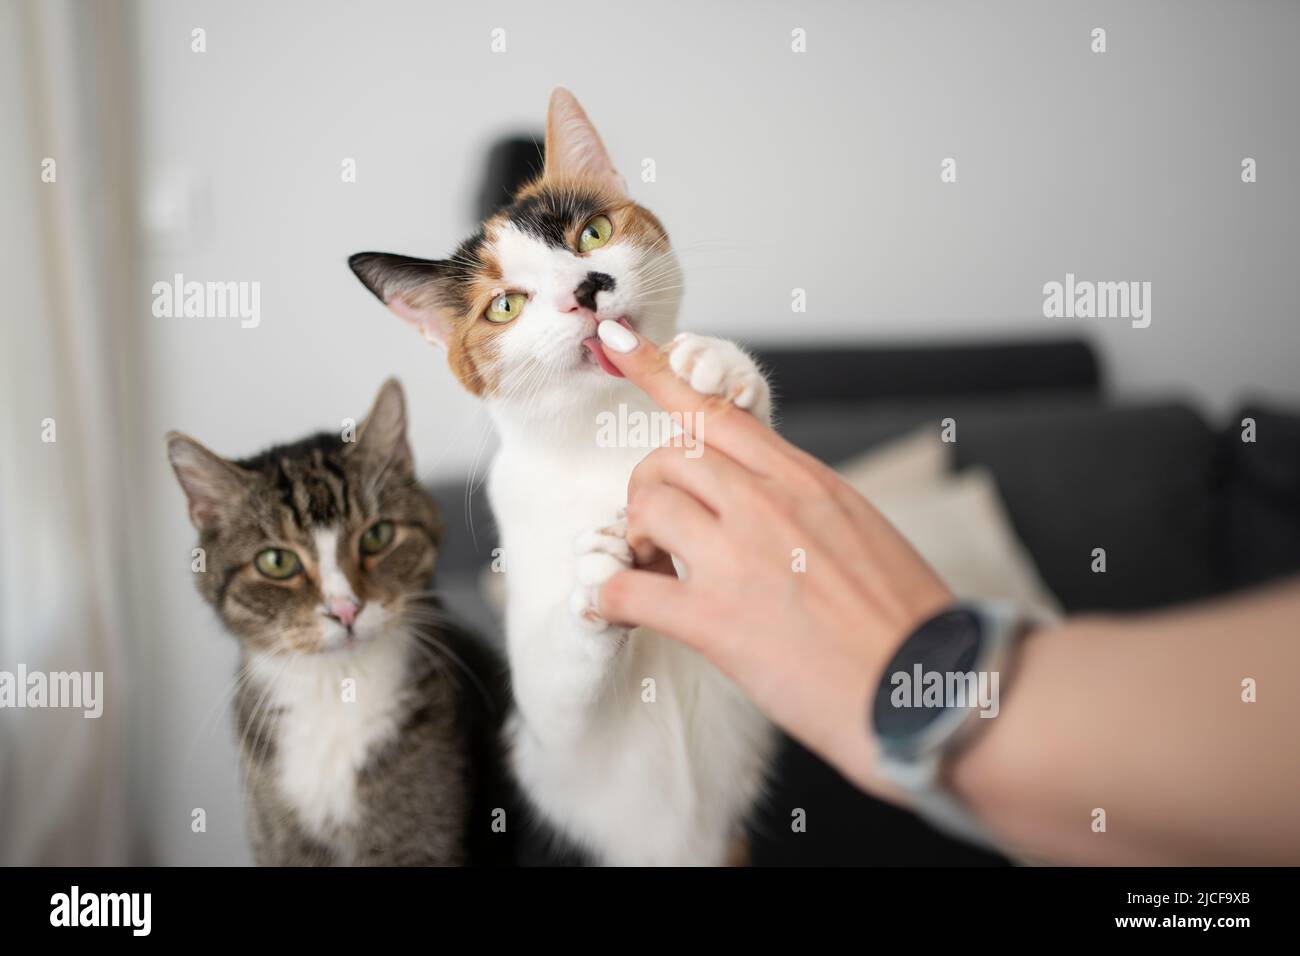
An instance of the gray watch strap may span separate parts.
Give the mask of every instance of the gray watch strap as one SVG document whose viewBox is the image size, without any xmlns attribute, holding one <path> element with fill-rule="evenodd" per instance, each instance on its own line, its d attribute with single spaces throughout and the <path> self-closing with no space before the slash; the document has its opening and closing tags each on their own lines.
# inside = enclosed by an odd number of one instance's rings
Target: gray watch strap
<svg viewBox="0 0 1300 956">
<path fill-rule="evenodd" d="M 964 744 L 982 721 L 972 711 L 963 722 L 938 740 L 929 742 L 920 753 L 906 756 L 882 750 L 877 767 L 884 778 L 906 792 L 910 798 L 910 808 L 938 830 L 956 838 L 999 852 L 1005 852 L 994 837 L 957 797 L 948 791 L 940 779 L 943 762 Z M 989 645 L 978 666 L 982 670 L 1005 672 L 1011 666 L 1014 647 L 1025 628 L 1026 619 L 1011 606 L 1000 603 L 967 603 L 963 606 L 978 610 L 982 622 L 988 629 Z"/>
<path fill-rule="evenodd" d="M 915 762 L 903 763 L 882 759 L 879 765 L 882 775 L 908 792 L 910 799 L 909 807 L 937 830 L 955 838 L 998 852 L 1005 852 L 995 839 L 958 798 L 945 789 L 939 780 L 942 754 L 932 754 Z"/>
</svg>

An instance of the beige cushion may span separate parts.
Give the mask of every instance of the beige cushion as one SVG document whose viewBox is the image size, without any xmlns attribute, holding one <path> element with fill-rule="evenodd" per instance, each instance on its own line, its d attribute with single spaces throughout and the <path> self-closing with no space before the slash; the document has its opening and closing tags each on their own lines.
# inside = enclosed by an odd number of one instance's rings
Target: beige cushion
<svg viewBox="0 0 1300 956">
<path fill-rule="evenodd" d="M 934 429 L 927 428 L 910 434 L 849 461 L 837 469 L 847 482 L 871 501 L 891 521 L 948 584 L 958 597 L 1010 601 L 1032 614 L 1049 621 L 1061 617 L 1060 605 L 1041 579 L 1027 551 L 1015 535 L 991 474 L 983 468 L 970 468 L 955 476 L 947 471 L 948 450 Z"/>
</svg>

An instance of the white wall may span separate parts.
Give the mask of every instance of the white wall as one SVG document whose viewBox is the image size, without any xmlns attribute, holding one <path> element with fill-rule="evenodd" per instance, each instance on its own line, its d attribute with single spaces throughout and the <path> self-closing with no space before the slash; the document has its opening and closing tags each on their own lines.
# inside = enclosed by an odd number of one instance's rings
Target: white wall
<svg viewBox="0 0 1300 956">
<path fill-rule="evenodd" d="M 578 93 L 641 200 L 665 220 L 687 265 L 686 325 L 754 339 L 786 342 L 1087 334 L 1099 344 L 1120 396 L 1183 394 L 1218 416 L 1250 394 L 1300 401 L 1296 252 L 1300 244 L 1297 176 L 1300 7 L 1290 3 L 819 3 L 548 3 L 313 2 L 261 4 L 140 0 L 138 8 L 141 186 L 159 229 L 140 280 L 153 434 L 180 427 L 225 453 L 238 454 L 361 414 L 384 376 L 399 374 L 411 395 L 417 459 L 428 474 L 458 475 L 472 458 L 486 423 L 431 350 L 372 301 L 344 265 L 349 252 L 374 248 L 431 256 L 447 253 L 468 230 L 483 149 L 498 133 L 541 126 L 548 90 L 561 83 Z M 158 603 L 142 626 L 167 696 L 158 699 L 157 779 L 143 806 L 163 861 L 244 860 L 227 718 L 199 733 L 201 721 L 227 685 L 235 652 L 193 593 L 182 563 L 191 536 L 161 450 L 140 481 L 157 503 Z M 1070 271 L 1083 278 L 1153 282 L 1153 324 L 1140 331 L 1123 320 L 1044 320 L 1041 287 Z M 153 319 L 148 286 L 177 272 L 191 279 L 261 281 L 262 325 L 242 331 L 235 320 Z M 209 837 L 189 833 L 189 807 L 209 809 Z M 1259 183 L 1240 183 L 1241 157 L 1258 159 Z M 491 28 L 506 28 L 508 53 L 489 53 Z M 942 158 L 957 158 L 958 183 L 939 183 Z M 807 289 L 808 314 L 790 313 L 791 288 Z M 1090 53 L 1090 30 L 1107 28 L 1109 52 Z M 643 157 L 657 161 L 658 182 L 636 182 Z M 791 28 L 808 30 L 808 53 L 790 52 Z M 340 182 L 342 158 L 357 159 L 359 183 Z M 191 28 L 207 29 L 207 53 L 190 52 Z M 157 212 L 190 202 L 188 221 Z"/>
</svg>

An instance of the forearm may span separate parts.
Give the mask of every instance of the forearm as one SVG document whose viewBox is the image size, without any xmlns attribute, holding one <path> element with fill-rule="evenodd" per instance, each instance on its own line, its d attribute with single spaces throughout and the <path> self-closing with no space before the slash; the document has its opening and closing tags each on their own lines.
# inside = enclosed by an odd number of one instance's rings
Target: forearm
<svg viewBox="0 0 1300 956">
<path fill-rule="evenodd" d="M 1013 678 L 1004 690 L 1001 715 L 951 764 L 949 784 L 994 833 L 1030 857 L 1067 863 L 1160 864 L 1297 862 L 1300 858 L 1300 698 L 1297 681 L 1300 658 L 1300 586 L 1294 584 L 1210 606 L 1133 618 L 1082 618 L 1026 638 Z M 1257 702 L 1243 702 L 1243 680 L 1250 677 L 1259 685 Z M 1105 832 L 1095 829 L 1098 809 L 1105 812 Z"/>
</svg>

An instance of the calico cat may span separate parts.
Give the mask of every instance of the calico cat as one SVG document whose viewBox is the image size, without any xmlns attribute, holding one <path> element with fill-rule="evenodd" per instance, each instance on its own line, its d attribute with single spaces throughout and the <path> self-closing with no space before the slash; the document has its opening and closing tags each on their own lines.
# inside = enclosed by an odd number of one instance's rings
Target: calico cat
<svg viewBox="0 0 1300 956">
<path fill-rule="evenodd" d="M 235 703 L 253 852 L 260 865 L 455 865 L 492 859 L 491 806 L 497 794 L 494 771 L 500 715 L 505 714 L 501 666 L 484 646 L 447 621 L 430 586 L 442 529 L 435 501 L 418 485 L 406 433 L 402 388 L 392 380 L 386 382 L 352 441 L 326 432 L 237 461 L 224 460 L 183 434 L 168 435 L 168 452 L 206 556 L 206 573 L 195 574 L 199 591 L 241 645 L 241 673 Z"/>
<path fill-rule="evenodd" d="M 348 264 L 373 294 L 448 352 L 449 365 L 464 387 L 484 400 L 497 426 L 501 446 L 491 466 L 488 491 L 502 536 L 507 580 L 507 642 L 516 709 L 509 726 L 512 766 L 528 797 L 547 820 L 605 864 L 719 864 L 732 861 L 748 815 L 760 795 L 776 744 L 772 727 L 729 681 L 700 656 L 647 629 L 624 630 L 601 621 L 593 603 L 599 584 L 632 562 L 620 515 L 631 471 L 649 449 L 608 447 L 597 439 L 598 421 L 623 405 L 630 414 L 656 412 L 649 400 L 613 369 L 596 334 L 598 320 L 618 320 L 661 344 L 672 338 L 681 296 L 681 272 L 662 223 L 630 198 L 595 129 L 574 97 L 561 88 L 550 98 L 543 173 L 444 261 L 360 252 Z M 752 358 L 731 342 L 683 333 L 669 344 L 670 366 L 700 392 L 728 397 L 766 422 L 770 421 L 770 388 Z"/>
</svg>

